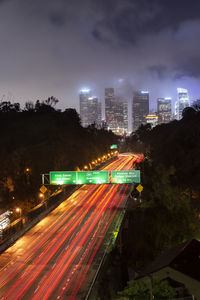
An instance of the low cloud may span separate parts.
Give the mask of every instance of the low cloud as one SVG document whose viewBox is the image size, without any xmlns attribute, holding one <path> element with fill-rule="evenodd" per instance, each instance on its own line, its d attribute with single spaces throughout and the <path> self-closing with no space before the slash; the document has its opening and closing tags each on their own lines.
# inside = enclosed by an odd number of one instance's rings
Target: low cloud
<svg viewBox="0 0 200 300">
<path fill-rule="evenodd" d="M 200 74 L 200 42 L 197 38 L 200 34 L 200 2 L 195 0 L 191 4 L 186 0 L 182 0 L 180 5 L 179 1 L 155 0 L 151 1 L 143 0 L 101 0 L 87 0 L 83 1 L 75 0 L 70 3 L 63 0 L 5 0 L 0 2 L 0 36 L 1 40 L 0 55 L 0 94 L 11 93 L 18 99 L 25 101 L 54 95 L 61 99 L 60 103 L 62 107 L 70 106 L 78 108 L 78 95 L 79 89 L 86 85 L 96 90 L 96 94 L 103 99 L 105 86 L 115 86 L 115 80 L 126 78 L 121 90 L 131 96 L 132 89 L 142 88 L 151 90 L 153 99 L 156 100 L 156 90 L 159 96 L 170 94 L 166 89 L 174 89 L 182 78 L 199 78 Z"/>
</svg>

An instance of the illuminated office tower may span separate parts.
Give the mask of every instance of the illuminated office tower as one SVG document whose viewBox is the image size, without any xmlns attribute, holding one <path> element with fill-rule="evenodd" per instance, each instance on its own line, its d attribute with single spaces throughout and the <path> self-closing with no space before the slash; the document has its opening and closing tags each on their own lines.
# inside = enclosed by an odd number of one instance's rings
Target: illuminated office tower
<svg viewBox="0 0 200 300">
<path fill-rule="evenodd" d="M 128 107 L 127 102 L 123 99 L 116 97 L 115 97 L 113 88 L 106 88 L 105 91 L 105 116 L 106 120 L 107 128 L 113 131 L 114 133 L 119 134 L 123 134 L 128 131 Z"/>
<path fill-rule="evenodd" d="M 105 88 L 105 116 L 107 127 L 110 128 L 110 129 L 115 127 L 115 112 L 114 114 L 115 107 L 115 103 L 114 88 Z"/>
<path fill-rule="evenodd" d="M 98 105 L 97 112 L 98 110 L 98 115 L 96 123 L 99 125 L 103 124 L 102 123 L 102 108 L 101 103 L 102 102 L 98 101 Z"/>
<path fill-rule="evenodd" d="M 123 119 L 124 127 L 124 132 L 126 132 L 127 134 L 128 130 L 128 101 L 124 101 L 123 104 L 123 113 L 124 121 Z"/>
<path fill-rule="evenodd" d="M 172 117 L 172 112 L 171 103 L 172 99 L 168 97 L 169 98 L 158 98 L 157 101 L 157 108 L 158 120 L 158 124 L 167 123 L 171 121 Z"/>
<path fill-rule="evenodd" d="M 115 128 L 113 128 L 113 130 L 116 134 L 123 135 L 128 132 L 128 102 L 121 98 L 117 98 L 116 101 L 114 111 L 115 124 Z"/>
<path fill-rule="evenodd" d="M 177 100 L 175 104 L 175 117 L 178 121 L 179 120 L 182 118 L 182 113 L 184 109 L 185 108 L 189 106 L 190 106 L 189 98 L 188 94 L 188 90 L 183 88 L 178 88 L 177 91 Z"/>
<path fill-rule="evenodd" d="M 178 120 L 178 109 L 179 105 L 178 107 L 178 101 L 175 101 L 175 105 L 174 114 L 174 119 Z"/>
<path fill-rule="evenodd" d="M 91 124 L 96 123 L 98 122 L 99 116 L 99 105 L 98 98 L 93 96 L 91 96 L 91 91 L 86 89 L 85 90 L 81 90 L 80 95 L 80 115 L 83 128 L 84 127 L 86 127 Z"/>
<path fill-rule="evenodd" d="M 137 130 L 138 128 L 141 124 L 146 124 L 146 117 L 149 113 L 149 92 L 147 91 L 142 91 L 134 93 L 133 99 L 132 112 L 132 117 L 133 131 Z"/>
</svg>

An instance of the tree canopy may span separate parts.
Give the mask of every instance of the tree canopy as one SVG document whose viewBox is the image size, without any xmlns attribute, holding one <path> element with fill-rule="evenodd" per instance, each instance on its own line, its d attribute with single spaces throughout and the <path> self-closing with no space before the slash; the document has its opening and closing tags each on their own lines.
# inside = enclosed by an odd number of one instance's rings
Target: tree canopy
<svg viewBox="0 0 200 300">
<path fill-rule="evenodd" d="M 183 111 L 183 118 L 179 121 L 175 120 L 167 124 L 161 124 L 151 129 L 148 125 L 142 125 L 137 131 L 127 138 L 123 146 L 123 150 L 143 152 L 145 156 L 144 162 L 140 165 L 141 175 L 141 183 L 144 188 L 142 192 L 142 202 L 139 207 L 129 212 L 129 231 L 127 236 L 126 247 L 123 254 L 128 257 L 129 263 L 142 267 L 153 259 L 164 250 L 192 238 L 200 238 L 199 224 L 200 206 L 199 200 L 200 198 L 200 158 L 199 154 L 200 144 L 200 110 L 196 108 L 188 108 Z M 133 193 L 138 196 L 137 189 Z"/>
<path fill-rule="evenodd" d="M 167 300 L 174 297 L 175 296 L 175 292 L 173 288 L 169 285 L 167 281 L 162 281 L 156 278 L 153 280 L 152 289 L 151 286 L 150 279 L 149 279 L 142 281 L 130 281 L 128 282 L 128 286 L 122 291 L 118 293 L 120 297 L 121 296 L 125 297 L 126 299 L 133 300 L 148 300 L 150 299 L 151 291 L 153 296 L 154 296 L 156 300 Z"/>
<path fill-rule="evenodd" d="M 37 100 L 36 103 L 27 102 L 23 110 L 18 103 L 2 102 L 0 105 L 0 124 L 1 128 L 0 151 L 0 160 L 1 164 L 0 175 L 0 206 L 15 206 L 17 202 L 21 202 L 21 207 L 26 202 L 30 204 L 35 202 L 38 197 L 37 193 L 41 184 L 41 174 L 56 170 L 74 170 L 78 167 L 81 168 L 96 158 L 108 152 L 109 146 L 113 143 L 117 143 L 118 138 L 113 133 L 102 128 L 98 129 L 94 126 L 90 126 L 86 129 L 81 126 L 80 118 L 75 109 L 68 108 L 63 111 L 55 109 L 58 100 L 53 96 L 44 101 Z"/>
</svg>

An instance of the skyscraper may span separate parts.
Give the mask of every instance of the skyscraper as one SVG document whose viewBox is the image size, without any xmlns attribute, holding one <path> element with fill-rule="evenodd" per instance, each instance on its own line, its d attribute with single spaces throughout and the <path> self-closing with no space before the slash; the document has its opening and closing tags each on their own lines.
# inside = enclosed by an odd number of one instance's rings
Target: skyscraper
<svg viewBox="0 0 200 300">
<path fill-rule="evenodd" d="M 96 121 L 98 125 L 102 125 L 102 106 L 100 101 L 98 101 L 98 114 L 97 121 Z"/>
<path fill-rule="evenodd" d="M 177 100 L 175 104 L 175 117 L 178 121 L 179 120 L 182 118 L 182 113 L 184 109 L 185 108 L 189 106 L 190 106 L 189 98 L 188 94 L 188 90 L 183 88 L 177 88 Z"/>
<path fill-rule="evenodd" d="M 147 91 L 141 91 L 139 92 L 135 92 L 133 98 L 132 113 L 133 131 L 137 130 L 140 125 L 142 124 L 146 124 L 146 117 L 149 113 L 149 92 Z"/>
<path fill-rule="evenodd" d="M 128 102 L 124 99 L 120 97 L 121 98 L 117 97 L 119 98 L 116 98 L 116 101 L 114 110 L 115 126 L 114 132 L 118 134 L 124 135 L 123 134 L 128 132 Z"/>
<path fill-rule="evenodd" d="M 128 132 L 128 101 L 124 101 L 123 104 L 123 118 L 124 116 L 123 120 L 124 126 L 124 131 L 127 132 Z"/>
<path fill-rule="evenodd" d="M 98 98 L 96 97 L 91 96 L 91 92 L 92 91 L 84 89 L 86 90 L 81 90 L 80 95 L 80 114 L 82 125 L 83 127 L 87 127 L 89 125 L 94 123 L 98 123 L 98 121 L 100 118 L 99 114 L 100 112 L 100 103 L 98 102 Z"/>
<path fill-rule="evenodd" d="M 107 127 L 115 133 L 119 134 L 123 134 L 128 131 L 128 106 L 127 101 L 121 98 L 117 97 L 115 97 L 113 88 L 106 88 L 105 91 L 105 114 Z"/>
<path fill-rule="evenodd" d="M 115 118 L 114 113 L 115 103 L 114 88 L 105 88 L 105 117 L 107 125 L 110 128 L 115 128 Z"/>
<path fill-rule="evenodd" d="M 167 123 L 171 121 L 172 110 L 171 107 L 171 101 L 172 99 L 168 97 L 169 98 L 158 98 L 157 101 L 157 108 L 158 120 L 158 124 L 165 123 Z"/>
</svg>

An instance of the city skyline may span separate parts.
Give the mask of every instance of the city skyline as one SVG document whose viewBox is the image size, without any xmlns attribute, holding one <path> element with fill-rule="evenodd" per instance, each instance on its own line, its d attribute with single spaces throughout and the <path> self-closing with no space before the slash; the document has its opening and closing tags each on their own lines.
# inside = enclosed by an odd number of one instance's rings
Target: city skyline
<svg viewBox="0 0 200 300">
<path fill-rule="evenodd" d="M 109 129 L 119 134 L 129 133 L 138 129 L 141 124 L 151 123 L 153 127 L 158 124 L 167 123 L 173 120 L 181 120 L 184 108 L 192 106 L 193 102 L 189 96 L 188 90 L 184 88 L 177 88 L 177 96 L 172 104 L 172 97 L 161 97 L 157 98 L 157 106 L 154 110 L 150 109 L 149 96 L 149 91 L 138 91 L 133 92 L 133 96 L 130 98 L 125 97 L 125 94 L 118 94 L 113 87 L 107 87 L 105 90 L 104 99 L 99 99 L 99 97 L 93 95 L 93 91 L 87 88 L 81 90 L 79 95 L 80 99 L 79 111 L 82 125 L 85 127 L 96 122 L 97 126 L 103 124 Z"/>
<path fill-rule="evenodd" d="M 61 0 L 56 1 L 50 0 L 33 1 L 17 0 L 2 0 L 0 4 L 0 35 L 1 39 L 0 58 L 0 99 L 18 102 L 23 106 L 26 101 L 33 101 L 45 99 L 52 95 L 59 99 L 58 107 L 62 109 L 66 107 L 73 107 L 77 109 L 79 105 L 78 98 L 79 90 L 86 86 L 96 91 L 99 98 L 103 99 L 104 88 L 108 86 L 121 90 L 126 90 L 128 97 L 135 90 L 148 90 L 150 94 L 150 109 L 156 108 L 156 99 L 160 97 L 170 97 L 176 101 L 176 88 L 181 87 L 188 89 L 190 98 L 194 100 L 200 97 L 200 82 L 199 53 L 200 43 L 197 37 L 200 33 L 199 1 L 193 0 L 192 5 L 186 0 L 180 1 L 157 1 L 137 0 L 133 1 L 111 0 L 106 1 L 76 0 L 71 3 Z"/>
</svg>

